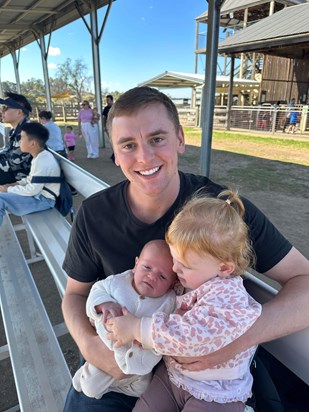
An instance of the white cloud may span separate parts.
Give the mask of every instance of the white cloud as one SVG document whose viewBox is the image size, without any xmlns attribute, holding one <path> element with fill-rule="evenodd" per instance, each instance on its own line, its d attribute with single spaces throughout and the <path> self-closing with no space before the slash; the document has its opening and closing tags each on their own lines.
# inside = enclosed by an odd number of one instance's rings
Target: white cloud
<svg viewBox="0 0 309 412">
<path fill-rule="evenodd" d="M 57 64 L 53 63 L 49 63 L 48 66 L 49 69 L 53 69 L 52 70 L 57 68 Z"/>
<path fill-rule="evenodd" d="M 26 52 L 27 50 L 26 46 L 25 48 L 24 46 L 21 50 L 22 52 Z"/>
<path fill-rule="evenodd" d="M 61 51 L 59 47 L 54 47 L 50 46 L 49 49 L 48 54 L 51 56 L 57 56 L 61 55 Z"/>
</svg>

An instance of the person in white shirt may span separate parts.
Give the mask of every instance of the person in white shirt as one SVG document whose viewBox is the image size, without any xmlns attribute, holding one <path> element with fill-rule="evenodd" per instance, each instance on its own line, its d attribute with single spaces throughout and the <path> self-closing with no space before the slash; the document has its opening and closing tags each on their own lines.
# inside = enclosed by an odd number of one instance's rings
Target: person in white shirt
<svg viewBox="0 0 309 412">
<path fill-rule="evenodd" d="M 112 275 L 94 284 L 90 292 L 86 305 L 87 316 L 94 325 L 97 333 L 102 341 L 109 349 L 114 351 L 115 359 L 120 368 L 128 377 L 124 379 L 118 380 L 86 361 L 73 377 L 73 386 L 79 392 L 83 392 L 86 396 L 99 399 L 107 392 L 116 392 L 138 397 L 147 389 L 152 377 L 152 368 L 163 358 L 153 350 L 146 350 L 133 341 L 116 350 L 107 336 L 107 331 L 104 324 L 110 316 L 122 316 L 122 308 L 125 307 L 131 311 L 137 316 L 150 316 L 156 311 L 170 313 L 175 309 L 176 295 L 174 290 L 176 275 L 172 269 L 173 263 L 169 248 L 165 241 L 157 239 L 149 242 L 145 245 L 136 260 L 134 268 L 117 275 Z"/>
<path fill-rule="evenodd" d="M 35 122 L 30 122 L 21 126 L 21 131 L 20 148 L 22 152 L 29 153 L 33 156 L 29 175 L 23 179 L 14 183 L 2 185 L 0 187 L 0 226 L 2 223 L 3 217 L 7 211 L 19 216 L 48 209 L 54 207 L 55 203 L 55 197 L 44 188 L 51 190 L 58 197 L 60 190 L 60 183 L 32 183 L 33 176 L 49 176 L 60 177 L 60 167 L 57 161 L 51 153 L 45 149 L 47 141 L 49 137 L 49 133 L 47 129 L 39 123 Z"/>
</svg>

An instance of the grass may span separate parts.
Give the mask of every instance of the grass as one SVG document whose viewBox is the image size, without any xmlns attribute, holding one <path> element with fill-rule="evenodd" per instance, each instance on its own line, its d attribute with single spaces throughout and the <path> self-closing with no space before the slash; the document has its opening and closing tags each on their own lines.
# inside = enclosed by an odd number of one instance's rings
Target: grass
<svg viewBox="0 0 309 412">
<path fill-rule="evenodd" d="M 212 147 L 214 149 L 229 151 L 235 153 L 248 155 L 268 159 L 309 166 L 309 138 L 303 137 L 286 138 L 274 137 L 267 135 L 261 136 L 251 135 L 244 133 L 221 131 L 214 130 L 213 134 Z M 201 128 L 185 128 L 186 144 L 200 147 L 201 143 Z"/>
</svg>

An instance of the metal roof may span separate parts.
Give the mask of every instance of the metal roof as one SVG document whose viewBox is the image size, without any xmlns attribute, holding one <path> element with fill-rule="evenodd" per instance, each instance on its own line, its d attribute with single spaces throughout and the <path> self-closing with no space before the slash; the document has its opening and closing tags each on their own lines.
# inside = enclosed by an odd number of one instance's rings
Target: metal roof
<svg viewBox="0 0 309 412">
<path fill-rule="evenodd" d="M 188 73 L 168 71 L 164 72 L 144 82 L 139 84 L 138 86 L 148 86 L 160 88 L 177 88 L 194 87 L 192 88 L 200 87 L 204 84 L 205 80 L 205 75 L 201 74 Z M 259 82 L 254 80 L 234 78 L 234 87 L 250 88 L 259 86 Z M 230 80 L 230 76 L 219 76 L 219 74 L 216 78 L 216 83 L 217 87 L 228 87 Z"/>
<path fill-rule="evenodd" d="M 0 7 L 0 57 L 7 55 L 13 50 L 16 50 L 32 42 L 38 38 L 51 32 L 52 31 L 64 26 L 81 17 L 80 13 L 84 15 L 88 14 L 91 10 L 91 2 L 84 0 L 5 0 Z M 97 0 L 97 9 L 109 3 L 109 0 Z"/>
<path fill-rule="evenodd" d="M 257 21 L 265 18 L 269 16 L 269 0 L 225 0 L 220 10 L 220 26 L 235 27 L 243 27 L 244 15 L 244 10 L 249 7 L 248 18 L 248 23 Z M 274 13 L 280 10 L 286 6 L 291 6 L 299 4 L 306 2 L 306 0 L 276 0 L 275 3 Z M 207 23 L 208 19 L 208 11 L 206 11 L 195 19 L 198 22 L 202 22 Z"/>
<path fill-rule="evenodd" d="M 304 58 L 309 56 L 309 3 L 307 2 L 302 4 L 286 8 L 258 22 L 219 43 L 219 53 L 236 54 L 240 52 L 252 52 L 257 51 L 262 53 L 294 58 Z"/>
</svg>

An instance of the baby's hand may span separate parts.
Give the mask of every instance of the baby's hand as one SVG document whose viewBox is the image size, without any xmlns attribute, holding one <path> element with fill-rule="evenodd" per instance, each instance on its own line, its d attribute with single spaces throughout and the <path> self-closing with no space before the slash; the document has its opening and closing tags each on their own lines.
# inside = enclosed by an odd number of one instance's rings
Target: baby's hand
<svg viewBox="0 0 309 412">
<path fill-rule="evenodd" d="M 118 303 L 114 302 L 105 302 L 95 306 L 95 309 L 97 313 L 102 313 L 102 320 L 104 324 L 109 318 L 114 317 L 122 316 L 122 308 Z"/>
<path fill-rule="evenodd" d="M 110 340 L 115 341 L 114 347 L 117 348 L 135 340 L 140 341 L 140 325 L 141 319 L 136 317 L 129 312 L 128 312 L 126 308 L 123 308 L 123 316 L 114 318 L 110 318 L 106 323 L 106 328 L 108 331 L 107 338 Z"/>
</svg>

